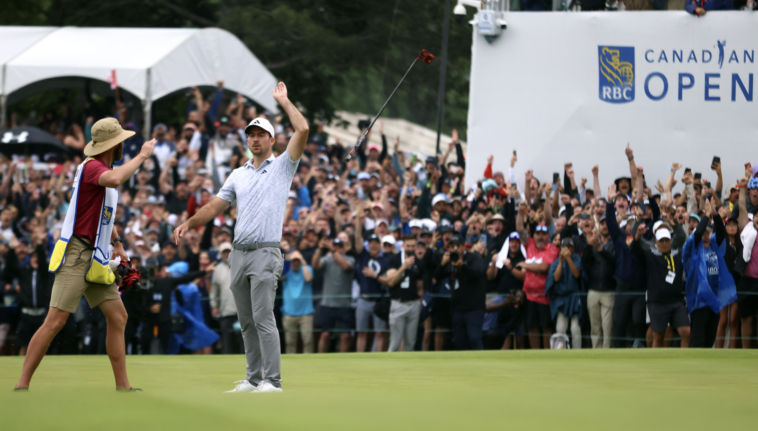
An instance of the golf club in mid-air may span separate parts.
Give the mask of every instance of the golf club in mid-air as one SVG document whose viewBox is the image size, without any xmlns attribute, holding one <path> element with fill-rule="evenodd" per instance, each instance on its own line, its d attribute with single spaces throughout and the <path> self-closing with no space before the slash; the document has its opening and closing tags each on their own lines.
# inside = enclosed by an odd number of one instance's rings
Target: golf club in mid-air
<svg viewBox="0 0 758 431">
<path fill-rule="evenodd" d="M 364 131 L 353 147 L 348 151 L 346 159 L 348 162 L 352 158 L 356 148 L 363 142 L 363 140 L 371 130 L 375 122 L 381 115 L 383 111 L 396 92 L 399 87 L 418 60 L 421 60 L 428 65 L 430 65 L 435 56 L 423 48 L 421 54 L 416 58 L 414 60 L 399 82 L 381 108 L 373 119 L 368 127 Z"/>
</svg>

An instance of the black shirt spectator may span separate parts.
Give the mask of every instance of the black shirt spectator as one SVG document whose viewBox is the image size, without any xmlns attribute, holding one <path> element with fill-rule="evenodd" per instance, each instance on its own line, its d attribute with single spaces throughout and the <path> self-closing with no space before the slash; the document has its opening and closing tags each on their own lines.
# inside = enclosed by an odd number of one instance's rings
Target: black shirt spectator
<svg viewBox="0 0 758 431">
<path fill-rule="evenodd" d="M 394 288 L 390 288 L 390 298 L 404 302 L 419 299 L 418 290 L 417 286 L 419 281 L 423 281 L 423 271 L 418 261 L 407 270 L 406 270 L 399 284 Z M 399 253 L 390 257 L 387 263 L 387 269 L 394 269 L 399 270 L 402 266 L 405 260 L 405 253 Z"/>
<path fill-rule="evenodd" d="M 18 305 L 22 308 L 49 308 L 53 278 L 53 273 L 48 272 L 47 254 L 43 245 L 37 245 L 34 250 L 34 254 L 31 258 L 36 259 L 37 267 L 33 269 L 30 260 L 24 265 L 19 262 L 18 257 L 14 249 L 10 249 L 6 257 L 6 267 L 2 278 L 7 283 L 11 283 L 14 279 L 18 280 Z"/>
</svg>

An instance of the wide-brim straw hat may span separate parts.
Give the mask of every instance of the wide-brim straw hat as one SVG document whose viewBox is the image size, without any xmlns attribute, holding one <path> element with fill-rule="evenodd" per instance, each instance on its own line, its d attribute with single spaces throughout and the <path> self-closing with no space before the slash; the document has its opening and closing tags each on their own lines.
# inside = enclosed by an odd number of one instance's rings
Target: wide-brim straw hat
<svg viewBox="0 0 758 431">
<path fill-rule="evenodd" d="M 91 128 L 92 141 L 87 144 L 83 152 L 87 156 L 96 156 L 114 147 L 123 142 L 127 139 L 135 135 L 135 131 L 123 130 L 118 120 L 114 118 L 105 118 L 96 122 Z"/>
</svg>

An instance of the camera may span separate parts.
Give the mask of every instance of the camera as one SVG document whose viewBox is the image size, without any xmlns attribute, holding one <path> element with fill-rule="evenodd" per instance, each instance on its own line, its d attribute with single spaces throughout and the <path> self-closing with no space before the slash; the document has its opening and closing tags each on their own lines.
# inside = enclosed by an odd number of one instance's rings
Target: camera
<svg viewBox="0 0 758 431">
<path fill-rule="evenodd" d="M 466 17 L 466 10 L 464 6 L 460 3 L 457 3 L 453 10 L 453 13 L 455 17 L 456 22 L 459 24 L 463 23 Z"/>
<path fill-rule="evenodd" d="M 460 258 L 460 254 L 457 252 L 454 252 L 450 253 L 450 258 L 451 262 L 457 262 Z"/>
</svg>

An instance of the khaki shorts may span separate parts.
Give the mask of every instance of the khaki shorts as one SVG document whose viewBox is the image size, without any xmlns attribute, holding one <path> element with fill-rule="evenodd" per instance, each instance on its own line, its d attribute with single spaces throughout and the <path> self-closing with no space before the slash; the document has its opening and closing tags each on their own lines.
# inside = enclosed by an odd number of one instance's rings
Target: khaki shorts
<svg viewBox="0 0 758 431">
<path fill-rule="evenodd" d="M 65 262 L 55 274 L 55 280 L 52 288 L 50 306 L 71 313 L 76 312 L 81 298 L 83 294 L 92 309 L 107 300 L 120 299 L 116 283 L 107 286 L 86 282 L 85 275 L 90 265 L 93 251 L 88 249 L 83 240 L 89 245 L 89 241 L 71 237 L 65 255 Z"/>
</svg>

